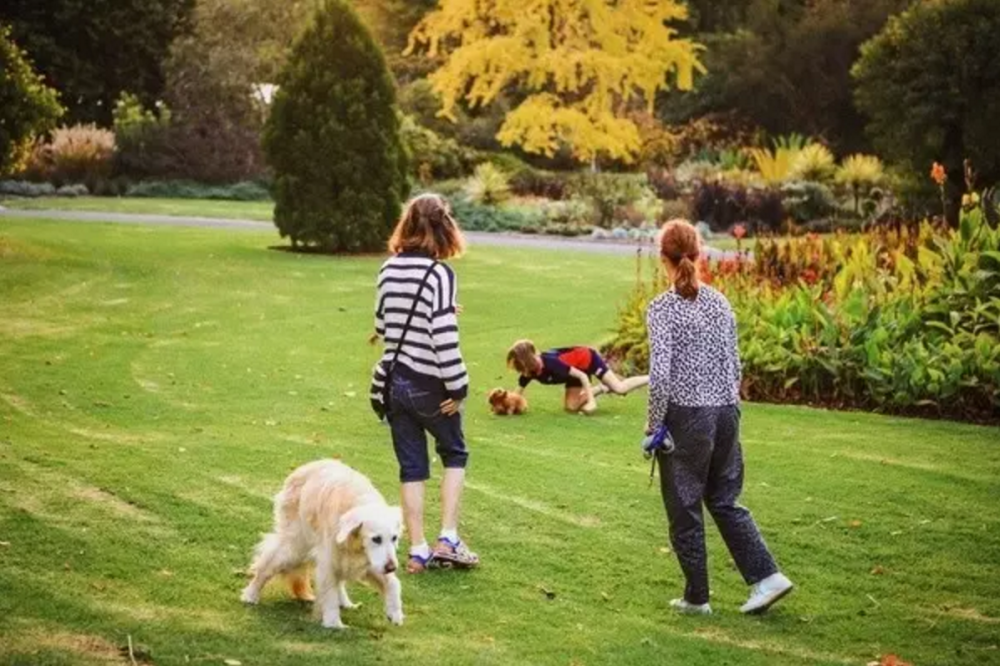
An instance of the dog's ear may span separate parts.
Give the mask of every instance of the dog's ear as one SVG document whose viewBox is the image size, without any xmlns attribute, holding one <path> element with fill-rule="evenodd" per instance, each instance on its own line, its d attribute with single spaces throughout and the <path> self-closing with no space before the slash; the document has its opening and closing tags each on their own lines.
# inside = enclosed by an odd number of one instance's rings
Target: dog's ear
<svg viewBox="0 0 1000 666">
<path fill-rule="evenodd" d="M 358 530 L 361 526 L 363 522 L 363 518 L 358 508 L 353 508 L 341 516 L 335 541 L 339 545 L 345 543 L 352 533 Z"/>
</svg>

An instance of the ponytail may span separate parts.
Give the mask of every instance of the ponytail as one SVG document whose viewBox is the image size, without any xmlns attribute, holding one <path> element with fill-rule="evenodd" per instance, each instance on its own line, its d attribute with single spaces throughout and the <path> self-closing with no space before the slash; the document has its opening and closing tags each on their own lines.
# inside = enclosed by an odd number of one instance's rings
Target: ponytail
<svg viewBox="0 0 1000 666">
<path fill-rule="evenodd" d="M 689 257 L 684 256 L 677 265 L 676 274 L 675 289 L 678 294 L 686 300 L 694 300 L 698 294 L 698 270 L 696 265 Z"/>
<path fill-rule="evenodd" d="M 696 264 L 701 252 L 701 242 L 697 231 L 691 224 L 684 220 L 671 220 L 662 227 L 660 242 L 661 257 L 675 273 L 674 287 L 677 294 L 686 300 L 693 300 L 698 296 L 699 282 L 699 272 Z"/>
</svg>

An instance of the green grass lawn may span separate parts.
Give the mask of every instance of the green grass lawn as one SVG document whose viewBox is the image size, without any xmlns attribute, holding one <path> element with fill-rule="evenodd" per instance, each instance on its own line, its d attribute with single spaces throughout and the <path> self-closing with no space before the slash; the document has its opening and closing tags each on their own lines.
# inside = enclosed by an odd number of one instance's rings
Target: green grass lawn
<svg viewBox="0 0 1000 666">
<path fill-rule="evenodd" d="M 130 640 L 156 664 L 376 664 L 859 664 L 893 652 L 918 665 L 1000 663 L 1000 432 L 995 428 L 757 405 L 745 406 L 746 495 L 769 543 L 799 590 L 769 615 L 753 619 L 737 614 L 747 592 L 715 532 L 710 531 L 713 618 L 676 617 L 666 605 L 682 588 L 657 490 L 647 486 L 648 467 L 637 453 L 645 396 L 607 399 L 592 419 L 561 414 L 559 392 L 534 386 L 530 414 L 517 420 L 489 416 L 484 396 L 492 386 L 512 383 L 503 366 L 504 350 L 515 337 L 530 336 L 542 345 L 600 342 L 633 278 L 631 258 L 475 248 L 454 264 L 460 279 L 463 343 L 475 387 L 466 417 L 472 455 L 462 534 L 484 559 L 482 569 L 403 578 L 406 626 L 388 627 L 375 594 L 363 589 L 353 595 L 364 607 L 345 613 L 347 633 L 330 633 L 279 589 L 269 589 L 261 606 L 247 609 L 237 601 L 252 546 L 270 524 L 270 498 L 293 466 L 335 453 L 369 475 L 388 497 L 395 496 L 396 467 L 386 430 L 375 421 L 365 399 L 369 369 L 378 352 L 367 346 L 378 258 L 334 258 L 274 252 L 275 233 L 0 220 L 0 664 L 130 664 L 117 651 Z"/>
<path fill-rule="evenodd" d="M 112 197 L 95 197 L 88 196 L 75 198 L 58 197 L 24 198 L 15 198 L 0 200 L 0 205 L 13 209 L 26 210 L 60 210 L 184 216 L 255 220 L 265 222 L 272 221 L 273 202 L 267 201 L 233 201 L 198 199 L 144 198 Z"/>
</svg>

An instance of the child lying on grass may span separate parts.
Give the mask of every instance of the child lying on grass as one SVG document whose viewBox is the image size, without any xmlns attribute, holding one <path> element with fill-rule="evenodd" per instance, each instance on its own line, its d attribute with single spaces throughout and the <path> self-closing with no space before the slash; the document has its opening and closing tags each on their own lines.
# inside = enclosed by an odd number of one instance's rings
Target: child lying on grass
<svg viewBox="0 0 1000 666">
<path fill-rule="evenodd" d="M 507 364 L 520 374 L 517 394 L 522 394 L 531 381 L 536 380 L 543 384 L 565 385 L 564 406 L 567 412 L 589 414 L 596 410 L 596 397 L 605 393 L 624 395 L 649 383 L 649 376 L 638 376 L 625 379 L 618 378 L 608 367 L 598 352 L 592 348 L 580 346 L 554 349 L 540 353 L 531 340 L 518 340 L 508 351 Z M 601 383 L 591 387 L 591 376 L 596 376 Z"/>
</svg>

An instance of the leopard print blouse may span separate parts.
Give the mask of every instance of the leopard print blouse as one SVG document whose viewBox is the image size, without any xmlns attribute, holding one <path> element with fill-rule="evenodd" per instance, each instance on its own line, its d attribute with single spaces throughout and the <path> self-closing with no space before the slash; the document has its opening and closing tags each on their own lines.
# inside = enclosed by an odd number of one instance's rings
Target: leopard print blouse
<svg viewBox="0 0 1000 666">
<path fill-rule="evenodd" d="M 649 423 L 652 428 L 664 422 L 669 404 L 684 406 L 722 406 L 738 404 L 741 374 L 735 317 L 728 301 L 719 291 L 709 286 L 701 285 L 695 300 L 685 300 L 673 290 L 665 292 L 651 302 L 646 312 L 650 352 Z"/>
</svg>

